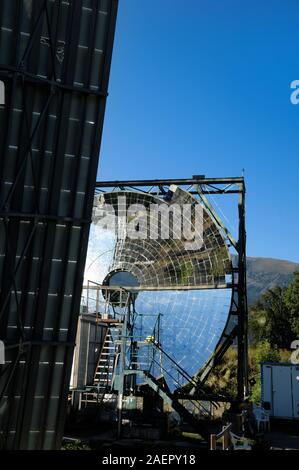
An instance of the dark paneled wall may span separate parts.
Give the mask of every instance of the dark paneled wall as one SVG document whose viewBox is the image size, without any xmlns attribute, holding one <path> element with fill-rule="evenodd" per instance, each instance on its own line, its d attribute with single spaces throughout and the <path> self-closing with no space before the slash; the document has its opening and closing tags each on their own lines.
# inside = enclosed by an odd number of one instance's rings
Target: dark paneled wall
<svg viewBox="0 0 299 470">
<path fill-rule="evenodd" d="M 0 107 L 0 339 L 5 341 L 6 364 L 0 367 L 0 446 L 12 449 L 54 449 L 60 447 L 63 430 L 69 381 L 70 377 L 91 214 L 108 83 L 117 9 L 117 0 L 1 0 L 0 5 L 0 78 L 5 84 L 5 104 Z"/>
</svg>

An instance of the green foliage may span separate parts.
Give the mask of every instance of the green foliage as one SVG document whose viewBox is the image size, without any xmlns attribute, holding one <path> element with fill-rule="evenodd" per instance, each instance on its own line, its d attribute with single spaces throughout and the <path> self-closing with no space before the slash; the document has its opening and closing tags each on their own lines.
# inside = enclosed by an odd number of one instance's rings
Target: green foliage
<svg viewBox="0 0 299 470">
<path fill-rule="evenodd" d="M 286 303 L 286 288 L 277 286 L 266 291 L 256 303 L 251 308 L 249 314 L 249 329 L 250 339 L 256 344 L 263 340 L 268 341 L 272 347 L 285 348 L 289 348 L 290 345 L 294 338 L 294 331 L 293 333 L 290 311 Z"/>
<path fill-rule="evenodd" d="M 231 348 L 226 352 L 219 365 L 215 367 L 206 384 L 207 392 L 216 393 L 225 392 L 235 397 L 237 390 L 237 351 L 235 348 Z M 254 378 L 256 381 L 255 385 L 251 388 L 251 400 L 255 403 L 260 403 L 261 399 L 260 365 L 261 362 L 278 362 L 285 359 L 284 352 L 272 347 L 268 341 L 264 340 L 259 343 L 254 347 L 249 347 L 249 378 Z"/>
<path fill-rule="evenodd" d="M 263 340 L 257 344 L 255 348 L 250 348 L 249 353 L 249 361 L 250 377 L 254 377 L 256 381 L 255 385 L 251 389 L 250 397 L 252 401 L 257 404 L 261 402 L 261 390 L 260 367 L 260 362 L 279 362 L 282 358 L 281 352 L 277 349 L 272 347 L 267 340 Z"/>
<path fill-rule="evenodd" d="M 61 448 L 61 450 L 90 450 L 90 448 L 84 444 L 79 440 L 75 440 L 75 441 L 64 444 Z"/>
<path fill-rule="evenodd" d="M 251 399 L 253 403 L 258 404 L 261 402 L 261 382 L 260 378 L 258 378 L 255 384 L 252 388 L 251 393 Z"/>
<path fill-rule="evenodd" d="M 257 382 L 252 386 L 251 393 L 251 398 L 255 403 L 259 403 L 261 399 L 260 366 L 260 362 L 285 362 L 289 361 L 290 351 L 290 346 L 292 341 L 299 338 L 299 272 L 294 274 L 294 279 L 288 288 L 276 286 L 265 292 L 258 301 L 251 307 L 249 315 L 249 336 L 250 340 L 249 357 L 249 378 L 254 378 Z M 235 396 L 237 388 L 237 352 L 235 348 L 230 348 L 222 359 L 220 364 L 215 367 L 206 384 L 209 391 L 217 393 L 222 391 Z"/>
<path fill-rule="evenodd" d="M 268 340 L 272 347 L 285 348 L 289 348 L 292 341 L 299 338 L 299 272 L 295 272 L 292 281 L 288 288 L 277 286 L 266 291 L 261 297 L 251 308 L 249 314 L 249 331 L 251 340 L 256 344 L 263 340 Z"/>
<path fill-rule="evenodd" d="M 289 310 L 290 314 L 290 319 L 293 333 L 296 337 L 296 339 L 299 338 L 299 272 L 294 272 L 294 278 L 292 282 L 287 289 L 285 295 L 285 302 Z"/>
<path fill-rule="evenodd" d="M 278 362 L 280 359 L 280 355 L 279 351 L 275 348 L 272 347 L 268 341 L 264 340 L 265 341 L 262 341 L 257 345 L 255 355 L 256 363 L 259 364 L 262 362 Z"/>
</svg>

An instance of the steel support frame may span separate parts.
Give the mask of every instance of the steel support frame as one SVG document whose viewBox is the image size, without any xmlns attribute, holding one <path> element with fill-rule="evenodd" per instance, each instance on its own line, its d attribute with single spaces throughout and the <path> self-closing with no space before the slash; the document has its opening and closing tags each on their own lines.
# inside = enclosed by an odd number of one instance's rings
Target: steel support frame
<svg viewBox="0 0 299 470">
<path fill-rule="evenodd" d="M 248 330 L 247 279 L 246 278 L 246 236 L 245 213 L 245 198 L 246 190 L 244 177 L 208 178 L 201 175 L 186 179 L 161 179 L 147 180 L 97 181 L 96 186 L 96 193 L 102 193 L 119 190 L 138 191 L 159 196 L 165 194 L 170 185 L 178 185 L 200 199 L 214 221 L 225 234 L 237 256 L 237 265 L 233 269 L 233 291 L 231 307 L 226 327 L 213 355 L 199 373 L 199 389 L 203 386 L 212 370 L 219 363 L 226 352 L 236 341 L 237 345 L 237 392 L 235 396 L 219 395 L 213 396 L 213 400 L 242 403 L 248 396 L 248 342 L 247 338 Z M 238 195 L 238 240 L 234 239 L 221 219 L 213 209 L 206 197 L 210 194 L 217 195 L 225 195 L 234 194 Z M 228 326 L 232 317 L 237 319 L 233 327 Z M 195 392 L 195 396 L 206 397 L 202 394 Z"/>
</svg>

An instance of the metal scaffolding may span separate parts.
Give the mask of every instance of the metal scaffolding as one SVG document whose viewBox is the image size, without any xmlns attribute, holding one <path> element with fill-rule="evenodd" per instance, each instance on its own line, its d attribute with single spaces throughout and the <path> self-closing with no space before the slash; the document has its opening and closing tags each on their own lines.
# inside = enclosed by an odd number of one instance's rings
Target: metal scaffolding
<svg viewBox="0 0 299 470">
<path fill-rule="evenodd" d="M 248 356 L 247 333 L 248 312 L 246 278 L 246 240 L 245 217 L 245 182 L 243 177 L 219 178 L 205 178 L 202 174 L 189 179 L 166 179 L 127 181 L 105 181 L 96 183 L 96 189 L 98 193 L 121 190 L 139 191 L 153 195 L 164 196 L 171 185 L 177 185 L 183 188 L 200 200 L 212 219 L 227 239 L 233 250 L 237 260 L 232 269 L 232 301 L 226 326 L 214 353 L 201 370 L 199 376 L 198 389 L 193 396 L 201 400 L 210 399 L 211 395 L 205 395 L 199 390 L 205 383 L 214 367 L 218 364 L 231 345 L 236 343 L 237 347 L 238 374 L 237 378 L 238 384 L 237 396 L 213 395 L 213 401 L 233 401 L 242 402 L 248 395 Z M 212 206 L 207 196 L 212 194 L 226 196 L 232 194 L 238 195 L 238 235 L 236 240 Z M 190 394 L 185 397 L 190 398 Z"/>
</svg>

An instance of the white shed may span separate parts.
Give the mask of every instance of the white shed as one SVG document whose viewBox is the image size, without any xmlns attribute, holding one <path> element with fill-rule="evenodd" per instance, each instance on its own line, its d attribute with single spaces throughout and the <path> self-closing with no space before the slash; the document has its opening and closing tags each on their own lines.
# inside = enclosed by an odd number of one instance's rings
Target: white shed
<svg viewBox="0 0 299 470">
<path fill-rule="evenodd" d="M 277 363 L 265 362 L 261 364 L 261 385 L 262 401 L 265 408 L 270 410 L 270 415 L 276 418 L 299 419 L 299 364 L 295 365 L 290 363 Z"/>
</svg>

